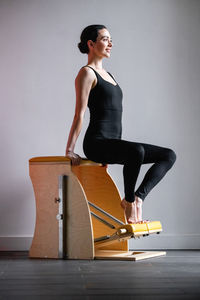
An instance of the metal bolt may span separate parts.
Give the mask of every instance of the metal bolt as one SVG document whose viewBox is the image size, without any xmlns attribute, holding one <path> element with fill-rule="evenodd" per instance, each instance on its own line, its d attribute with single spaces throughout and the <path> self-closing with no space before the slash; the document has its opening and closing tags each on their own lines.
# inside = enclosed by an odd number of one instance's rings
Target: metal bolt
<svg viewBox="0 0 200 300">
<path fill-rule="evenodd" d="M 54 200 L 56 204 L 57 202 L 60 203 L 61 201 L 61 199 L 59 198 L 55 198 Z"/>
<path fill-rule="evenodd" d="M 63 218 L 63 214 L 58 214 L 56 217 L 57 220 L 62 220 Z"/>
</svg>

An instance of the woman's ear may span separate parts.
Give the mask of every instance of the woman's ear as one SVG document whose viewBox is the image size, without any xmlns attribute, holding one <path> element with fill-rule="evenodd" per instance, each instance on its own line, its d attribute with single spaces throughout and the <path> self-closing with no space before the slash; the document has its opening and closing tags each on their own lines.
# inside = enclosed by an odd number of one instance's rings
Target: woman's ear
<svg viewBox="0 0 200 300">
<path fill-rule="evenodd" d="M 94 48 L 94 42 L 92 40 L 88 40 L 87 43 L 89 49 L 92 48 Z"/>
</svg>

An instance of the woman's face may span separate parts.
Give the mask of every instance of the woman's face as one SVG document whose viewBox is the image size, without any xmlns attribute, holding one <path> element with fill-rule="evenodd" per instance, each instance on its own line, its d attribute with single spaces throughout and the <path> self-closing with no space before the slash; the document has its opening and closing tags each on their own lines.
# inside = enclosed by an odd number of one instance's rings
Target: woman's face
<svg viewBox="0 0 200 300">
<path fill-rule="evenodd" d="M 108 30 L 104 28 L 98 31 L 98 36 L 95 43 L 94 41 L 93 44 L 93 50 L 96 55 L 102 57 L 110 57 L 110 54 L 112 46 L 112 39 Z"/>
</svg>

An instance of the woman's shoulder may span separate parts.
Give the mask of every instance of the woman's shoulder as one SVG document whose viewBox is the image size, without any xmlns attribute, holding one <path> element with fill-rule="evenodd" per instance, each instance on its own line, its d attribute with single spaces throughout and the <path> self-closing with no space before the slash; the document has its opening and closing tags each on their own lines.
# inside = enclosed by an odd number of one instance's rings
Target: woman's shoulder
<svg viewBox="0 0 200 300">
<path fill-rule="evenodd" d="M 80 73 L 83 74 L 87 75 L 90 74 L 94 74 L 94 73 L 90 67 L 86 65 L 84 66 L 82 66 L 79 71 L 78 74 Z"/>
<path fill-rule="evenodd" d="M 89 82 L 94 81 L 95 77 L 95 75 L 91 68 L 87 67 L 88 66 L 84 66 L 80 68 L 76 77 L 75 81 L 87 81 Z"/>
</svg>

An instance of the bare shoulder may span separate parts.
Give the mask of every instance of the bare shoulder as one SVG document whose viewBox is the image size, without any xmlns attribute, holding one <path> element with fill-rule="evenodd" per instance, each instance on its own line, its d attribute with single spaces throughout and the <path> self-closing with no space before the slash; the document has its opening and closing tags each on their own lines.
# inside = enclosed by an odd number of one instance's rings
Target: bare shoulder
<svg viewBox="0 0 200 300">
<path fill-rule="evenodd" d="M 88 67 L 84 66 L 85 67 L 82 67 L 79 71 L 77 75 L 76 80 L 86 81 L 91 82 L 89 81 L 94 81 L 95 75 L 92 69 Z"/>
<path fill-rule="evenodd" d="M 78 73 L 75 79 L 75 83 L 76 85 L 87 86 L 90 88 L 94 86 L 96 77 L 93 70 L 90 68 L 85 66 L 81 68 Z"/>
</svg>

